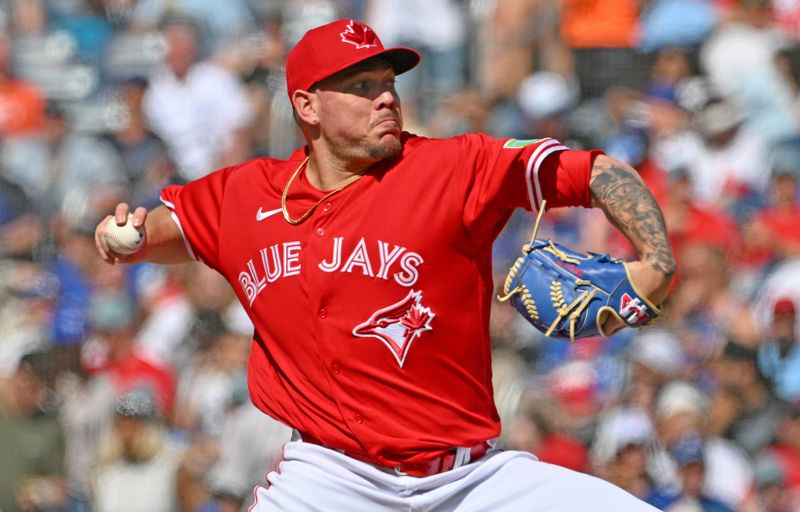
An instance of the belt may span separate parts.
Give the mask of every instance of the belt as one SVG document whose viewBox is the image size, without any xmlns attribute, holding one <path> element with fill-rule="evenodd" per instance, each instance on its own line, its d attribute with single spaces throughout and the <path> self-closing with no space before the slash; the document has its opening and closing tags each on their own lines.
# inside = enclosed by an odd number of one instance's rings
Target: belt
<svg viewBox="0 0 800 512">
<path fill-rule="evenodd" d="M 482 457 L 495 446 L 496 440 L 482 441 L 470 447 L 457 447 L 439 456 L 427 461 L 416 463 L 404 462 L 391 467 L 382 466 L 365 453 L 336 449 L 322 443 L 312 437 L 295 431 L 294 440 L 299 440 L 334 450 L 351 458 L 374 466 L 380 469 L 389 471 L 399 476 L 427 477 L 449 471 L 465 465 Z"/>
</svg>

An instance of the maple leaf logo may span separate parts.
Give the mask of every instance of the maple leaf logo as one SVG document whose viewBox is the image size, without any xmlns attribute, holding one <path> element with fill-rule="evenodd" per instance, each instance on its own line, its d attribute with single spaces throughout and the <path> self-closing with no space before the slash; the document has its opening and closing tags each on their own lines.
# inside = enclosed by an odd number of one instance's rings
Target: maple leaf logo
<svg viewBox="0 0 800 512">
<path fill-rule="evenodd" d="M 374 31 L 365 25 L 361 23 L 351 20 L 346 29 L 340 34 L 342 41 L 353 45 L 358 49 L 377 47 L 377 37 Z"/>
<path fill-rule="evenodd" d="M 422 293 L 411 290 L 405 298 L 393 304 L 375 311 L 366 322 L 360 324 L 353 329 L 353 334 L 358 337 L 370 337 L 378 339 L 384 343 L 391 351 L 398 363 L 402 367 L 412 342 L 424 332 L 432 329 L 430 323 L 436 315 L 428 308 L 421 305 Z"/>
<path fill-rule="evenodd" d="M 410 331 L 416 332 L 429 329 L 428 325 L 432 319 L 432 315 L 429 308 L 425 308 L 418 304 L 414 304 L 407 312 L 400 322 L 403 327 Z"/>
</svg>

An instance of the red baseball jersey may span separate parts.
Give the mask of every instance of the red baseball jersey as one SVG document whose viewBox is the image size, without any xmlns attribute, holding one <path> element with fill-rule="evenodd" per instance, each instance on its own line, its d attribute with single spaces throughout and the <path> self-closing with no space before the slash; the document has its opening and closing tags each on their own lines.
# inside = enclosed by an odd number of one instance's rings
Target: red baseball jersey
<svg viewBox="0 0 800 512">
<path fill-rule="evenodd" d="M 402 155 L 374 165 L 360 180 L 322 202 L 308 219 L 298 225 L 287 224 L 280 211 L 282 190 L 306 157 L 306 149 L 298 149 L 288 160 L 258 159 L 220 170 L 187 185 L 166 187 L 161 197 L 183 232 L 189 253 L 228 278 L 256 328 L 249 363 L 249 388 L 254 404 L 269 415 L 331 447 L 367 454 L 382 465 L 425 461 L 457 446 L 467 446 L 499 436 L 500 426 L 492 395 L 489 326 L 489 314 L 494 288 L 491 267 L 492 244 L 515 207 L 537 210 L 544 197 L 548 206 L 590 205 L 589 180 L 593 152 L 569 150 L 553 139 L 499 140 L 475 133 L 443 140 L 405 134 Z M 287 208 L 293 218 L 298 218 L 326 194 L 311 185 L 302 170 L 289 189 Z"/>
</svg>

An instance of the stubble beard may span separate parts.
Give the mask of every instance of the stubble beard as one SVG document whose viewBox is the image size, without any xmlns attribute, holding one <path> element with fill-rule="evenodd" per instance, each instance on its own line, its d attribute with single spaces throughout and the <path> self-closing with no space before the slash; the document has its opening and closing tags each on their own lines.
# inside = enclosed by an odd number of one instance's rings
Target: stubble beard
<svg viewBox="0 0 800 512">
<path fill-rule="evenodd" d="M 398 155 L 402 150 L 402 143 L 399 136 L 393 136 L 387 139 L 383 136 L 377 140 L 366 141 L 362 139 L 340 139 L 328 144 L 331 151 L 340 159 L 344 161 L 354 161 L 361 162 L 366 165 L 371 165 Z"/>
<path fill-rule="evenodd" d="M 367 148 L 367 154 L 373 161 L 381 161 L 396 156 L 402 149 L 402 144 L 399 139 L 395 139 L 385 144 L 380 144 L 372 145 Z"/>
</svg>

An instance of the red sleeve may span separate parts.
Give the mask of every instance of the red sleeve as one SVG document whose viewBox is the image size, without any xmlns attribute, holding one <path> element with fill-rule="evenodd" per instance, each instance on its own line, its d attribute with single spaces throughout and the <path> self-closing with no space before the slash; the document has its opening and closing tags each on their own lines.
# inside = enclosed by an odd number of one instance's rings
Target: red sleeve
<svg viewBox="0 0 800 512">
<path fill-rule="evenodd" d="M 542 164 L 538 175 L 541 197 L 547 200 L 546 208 L 569 206 L 591 207 L 591 197 L 589 183 L 594 159 L 603 152 L 597 150 L 587 151 L 570 150 L 560 152 L 549 157 Z M 538 203 L 534 208 L 538 208 Z"/>
<path fill-rule="evenodd" d="M 231 173 L 237 167 L 229 167 L 215 172 L 185 185 L 173 185 L 162 189 L 161 202 L 172 211 L 172 216 L 182 233 L 187 250 L 193 258 L 201 261 L 210 267 L 217 269 L 219 264 L 219 238 L 221 213 L 226 184 Z"/>
<path fill-rule="evenodd" d="M 547 208 L 562 206 L 590 206 L 589 181 L 593 159 L 600 152 L 571 150 L 553 138 L 526 140 L 500 140 L 477 134 L 462 137 L 461 160 L 474 162 L 470 172 L 466 176 L 464 222 L 468 229 L 479 231 L 503 223 L 506 215 L 515 208 L 537 211 L 541 206 L 543 199 L 547 199 Z"/>
</svg>

